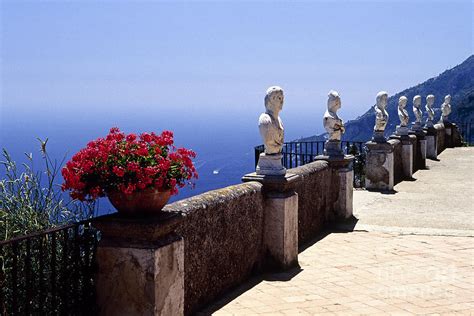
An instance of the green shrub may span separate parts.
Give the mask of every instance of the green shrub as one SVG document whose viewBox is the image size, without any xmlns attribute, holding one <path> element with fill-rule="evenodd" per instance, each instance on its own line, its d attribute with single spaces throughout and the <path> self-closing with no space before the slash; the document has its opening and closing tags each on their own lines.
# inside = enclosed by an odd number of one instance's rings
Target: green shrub
<svg viewBox="0 0 474 316">
<path fill-rule="evenodd" d="M 59 172 L 64 159 L 60 163 L 51 159 L 46 150 L 47 139 L 43 141 L 39 139 L 41 146 L 40 152 L 43 164 L 43 170 L 35 170 L 32 154 L 25 154 L 27 162 L 20 165 L 13 161 L 6 149 L 1 150 L 3 158 L 0 163 L 4 169 L 4 176 L 0 181 L 0 240 L 7 240 L 17 236 L 25 235 L 36 231 L 66 223 L 77 221 L 95 215 L 95 203 L 83 203 L 69 199 L 65 200 L 59 184 Z"/>
</svg>

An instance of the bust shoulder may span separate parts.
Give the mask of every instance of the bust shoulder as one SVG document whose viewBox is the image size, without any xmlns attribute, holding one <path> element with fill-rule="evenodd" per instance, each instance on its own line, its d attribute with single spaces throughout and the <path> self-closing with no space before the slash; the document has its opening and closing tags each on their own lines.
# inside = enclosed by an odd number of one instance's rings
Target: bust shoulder
<svg viewBox="0 0 474 316">
<path fill-rule="evenodd" d="M 272 119 L 270 115 L 266 113 L 262 113 L 259 118 L 259 126 L 272 124 Z"/>
</svg>

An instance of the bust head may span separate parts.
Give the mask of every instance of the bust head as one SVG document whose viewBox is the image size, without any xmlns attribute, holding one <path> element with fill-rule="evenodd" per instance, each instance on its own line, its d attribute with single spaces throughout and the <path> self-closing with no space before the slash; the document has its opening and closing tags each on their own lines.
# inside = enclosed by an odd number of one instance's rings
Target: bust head
<svg viewBox="0 0 474 316">
<path fill-rule="evenodd" d="M 431 108 L 434 103 L 435 97 L 435 96 L 431 94 L 427 96 L 426 99 L 426 103 L 427 103 L 426 105 Z"/>
<path fill-rule="evenodd" d="M 401 96 L 399 99 L 398 104 L 399 108 L 403 108 L 401 109 L 405 108 L 408 100 L 406 96 Z"/>
<path fill-rule="evenodd" d="M 445 96 L 444 101 L 447 105 L 448 104 L 451 102 L 451 97 L 449 94 Z"/>
<path fill-rule="evenodd" d="M 376 106 L 380 109 L 385 109 L 387 105 L 388 93 L 384 91 L 381 91 L 377 94 L 376 99 Z"/>
<path fill-rule="evenodd" d="M 417 108 L 419 108 L 421 104 L 421 96 L 419 95 L 415 95 L 413 98 L 413 106 Z"/>
<path fill-rule="evenodd" d="M 277 86 L 271 86 L 273 87 L 268 88 L 266 92 L 265 101 L 265 107 L 267 111 L 268 112 L 277 113 L 282 110 L 284 98 L 283 90 L 281 87 Z"/>
<path fill-rule="evenodd" d="M 339 96 L 338 92 L 332 90 L 328 93 L 327 110 L 331 112 L 337 112 L 337 110 L 339 110 L 341 106 L 340 96 Z"/>
</svg>

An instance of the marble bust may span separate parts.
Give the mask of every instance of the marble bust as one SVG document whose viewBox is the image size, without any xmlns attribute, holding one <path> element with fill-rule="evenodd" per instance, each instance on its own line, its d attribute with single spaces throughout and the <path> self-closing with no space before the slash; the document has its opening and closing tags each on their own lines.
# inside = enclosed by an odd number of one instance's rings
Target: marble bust
<svg viewBox="0 0 474 316">
<path fill-rule="evenodd" d="M 451 112 L 451 107 L 450 103 L 451 101 L 451 97 L 449 94 L 445 96 L 443 104 L 441 106 L 441 117 L 440 121 L 443 122 L 449 122 L 449 121 L 448 117 Z"/>
<path fill-rule="evenodd" d="M 342 151 L 340 142 L 342 135 L 345 131 L 343 120 L 338 117 L 337 112 L 341 107 L 341 100 L 337 91 L 331 90 L 328 94 L 327 109 L 324 115 L 323 120 L 323 125 L 328 134 L 328 138 L 325 145 L 324 154 L 330 157 L 335 157 L 344 156 L 344 152 Z"/>
<path fill-rule="evenodd" d="M 409 120 L 409 115 L 407 109 L 406 111 L 406 107 L 408 100 L 406 96 L 402 96 L 399 98 L 398 105 L 398 114 L 400 122 L 400 123 L 401 124 L 396 127 L 396 134 L 399 135 L 408 135 L 408 127 L 407 127 Z"/>
<path fill-rule="evenodd" d="M 265 105 L 266 111 L 260 115 L 258 124 L 260 133 L 264 143 L 266 154 L 276 154 L 281 153 L 284 140 L 284 129 L 279 113 L 282 109 L 284 100 L 284 96 L 282 88 L 274 86 L 267 90 L 265 98 Z"/>
<path fill-rule="evenodd" d="M 374 129 L 374 133 L 373 140 L 377 142 L 387 142 L 384 136 L 384 132 L 389 118 L 388 112 L 386 110 L 388 98 L 388 93 L 384 91 L 380 91 L 376 97 L 376 103 L 375 107 L 376 117 Z"/>
<path fill-rule="evenodd" d="M 433 121 L 434 115 L 434 111 L 432 107 L 434 103 L 435 99 L 435 96 L 431 94 L 426 97 L 426 105 L 425 107 L 427 115 L 427 118 L 425 126 L 429 128 L 434 126 Z"/>
<path fill-rule="evenodd" d="M 341 101 L 338 92 L 331 90 L 328 94 L 327 109 L 324 115 L 323 122 L 324 127 L 328 134 L 328 141 L 340 141 L 343 133 L 345 132 L 344 122 L 338 117 L 337 112 L 341 107 Z"/>
<path fill-rule="evenodd" d="M 415 115 L 415 123 L 414 121 L 415 126 L 421 126 L 422 115 L 421 106 L 421 100 L 422 100 L 420 95 L 415 95 L 413 98 L 413 111 Z"/>
<path fill-rule="evenodd" d="M 279 113 L 283 109 L 284 96 L 283 89 L 277 86 L 273 86 L 267 89 L 264 101 L 266 111 L 260 115 L 258 123 L 259 130 L 264 143 L 264 153 L 260 155 L 256 170 L 257 174 L 264 175 L 284 175 L 286 171 L 281 162 L 282 154 L 281 154 L 284 141 L 284 128 Z"/>
</svg>

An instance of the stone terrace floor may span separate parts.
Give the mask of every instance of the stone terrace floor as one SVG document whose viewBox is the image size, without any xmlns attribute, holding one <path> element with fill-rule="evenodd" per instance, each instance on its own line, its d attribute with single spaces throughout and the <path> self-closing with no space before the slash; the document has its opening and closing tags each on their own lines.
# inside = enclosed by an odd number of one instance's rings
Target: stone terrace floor
<svg viewBox="0 0 474 316">
<path fill-rule="evenodd" d="M 300 267 L 283 273 L 268 274 L 250 280 L 204 310 L 199 314 L 232 315 L 339 315 L 381 314 L 406 315 L 418 314 L 449 315 L 474 315 L 474 219 L 473 215 L 474 189 L 474 148 L 447 149 L 438 157 L 440 161 L 427 161 L 429 170 L 420 170 L 413 175 L 416 180 L 399 183 L 392 194 L 363 191 L 354 191 L 354 214 L 358 221 L 340 225 L 332 232 L 327 233 L 300 250 L 299 259 Z"/>
</svg>

